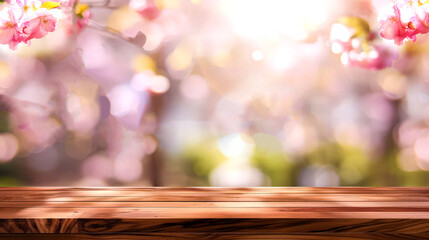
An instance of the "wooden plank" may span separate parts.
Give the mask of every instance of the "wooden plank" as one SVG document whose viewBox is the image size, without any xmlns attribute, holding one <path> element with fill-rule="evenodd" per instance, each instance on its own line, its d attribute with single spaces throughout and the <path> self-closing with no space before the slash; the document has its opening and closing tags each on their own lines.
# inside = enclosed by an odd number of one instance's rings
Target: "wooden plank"
<svg viewBox="0 0 429 240">
<path fill-rule="evenodd" d="M 237 219 L 153 219 L 149 220 L 135 219 L 79 219 L 79 233 L 151 233 L 155 232 L 170 233 L 193 233 L 204 232 L 227 233 L 258 234 L 273 234 L 296 233 L 310 232 L 327 233 L 331 232 L 340 233 L 374 233 L 381 232 L 414 234 L 421 233 L 428 233 L 429 220 L 425 219 L 321 219 L 268 219 Z"/>
<path fill-rule="evenodd" d="M 165 201 L 178 202 L 182 201 L 193 202 L 214 202 L 218 201 L 225 202 L 252 202 L 256 201 L 265 202 L 277 202 L 281 201 L 294 202 L 319 201 L 342 202 L 351 202 L 355 201 L 366 202 L 423 202 L 429 202 L 429 194 L 418 194 L 408 193 L 394 194 L 390 193 L 370 194 L 297 194 L 279 193 L 275 194 L 263 193 L 250 193 L 244 194 L 226 193 L 210 194 L 198 193 L 180 194 L 164 192 L 160 193 L 152 193 L 133 191 L 134 192 L 120 191 L 105 191 L 101 190 L 99 191 L 70 192 L 64 191 L 45 193 L 19 192 L 7 193 L 2 192 L 0 196 L 0 202 L 21 201 L 44 201 L 69 202 L 82 201 L 91 202 L 116 201 L 120 202 L 135 201 L 146 201 L 150 202 L 159 201 Z"/>
<path fill-rule="evenodd" d="M 425 239 L 429 233 L 429 188 L 247 188 L 103 188 L 0 188 L 0 239 L 169 239 L 205 239 L 274 239 L 278 238 L 307 239 L 314 237 L 321 239 L 334 239 L 346 236 L 352 238 L 401 239 Z M 1 233 L 19 234 L 21 235 L 5 235 Z M 39 235 L 31 233 L 44 233 Z M 60 233 L 64 235 L 54 235 Z"/>
<path fill-rule="evenodd" d="M 160 218 L 164 219 L 175 218 L 274 218 L 342 218 L 347 219 L 372 218 L 376 219 L 382 217 L 388 219 L 426 219 L 429 215 L 429 208 L 415 208 L 411 209 L 405 208 L 349 208 L 345 207 L 331 208 L 234 208 L 133 208 L 41 208 L 36 207 L 32 208 L 0 208 L 0 219 L 9 219 L 13 218 L 22 219 L 57 218 L 61 219 L 72 218 L 86 218 L 103 219 L 114 218 L 125 219 L 129 218 L 148 219 L 155 219 Z"/>
<path fill-rule="evenodd" d="M 281 239 L 291 239 L 304 240 L 311 239 L 326 240 L 347 239 L 351 240 L 374 239 L 378 239 L 395 240 L 399 239 L 406 240 L 416 240 L 427 239 L 429 238 L 429 234 L 397 234 L 383 233 L 365 234 L 359 233 L 349 234 L 327 233 L 322 234 L 318 233 L 281 234 L 267 235 L 261 234 L 253 235 L 231 234 L 202 233 L 194 234 L 171 234 L 160 233 L 156 234 L 124 235 L 99 235 L 65 234 L 26 234 L 0 235 L 0 240 L 12 240 L 10 239 L 25 240 L 91 240 L 107 239 L 116 240 L 139 240 L 158 239 L 177 240 L 200 239 L 214 239 L 218 240 L 245 239 L 251 239 L 255 240 L 268 239 L 274 240 Z"/>
<path fill-rule="evenodd" d="M 74 189 L 60 188 L 37 188 L 34 190 L 21 190 L 14 188 L 0 188 L 0 195 L 15 194 L 22 194 L 25 192 L 33 194 L 58 194 L 63 193 L 73 195 L 82 195 L 98 193 L 100 194 L 115 195 L 119 193 L 122 193 L 133 196 L 140 196 L 154 194 L 154 193 L 159 194 L 206 194 L 210 195 L 215 194 L 274 194 L 314 194 L 319 194 L 321 193 L 325 195 L 332 194 L 411 194 L 415 195 L 424 194 L 429 194 L 429 188 L 418 189 L 420 188 L 413 189 L 393 188 L 392 189 L 376 190 L 370 188 L 366 189 L 361 189 L 347 188 L 343 190 L 335 189 L 326 189 L 328 190 L 306 188 L 302 189 L 286 188 L 281 188 L 259 189 L 254 188 L 247 191 L 243 189 L 228 189 L 224 190 L 218 189 L 213 190 L 209 188 L 170 189 L 166 188 L 157 189 L 151 188 L 134 189 L 126 188 L 90 188 L 86 189 L 78 188 Z"/>
<path fill-rule="evenodd" d="M 415 209 L 418 208 L 429 208 L 429 202 L 310 202 L 312 201 L 304 202 L 170 202 L 172 201 L 164 202 L 129 201 L 131 202 L 115 201 L 89 202 L 81 201 L 77 202 L 57 201 L 40 201 L 36 202 L 24 201 L 12 201 L 10 202 L 0 202 L 0 208 L 29 208 L 33 207 L 42 208 L 178 208 L 176 207 L 183 208 L 292 208 L 299 207 L 304 208 L 351 207 L 357 208 L 361 207 L 380 208 L 382 207 Z"/>
<path fill-rule="evenodd" d="M 164 233 L 198 233 L 202 232 L 225 233 L 258 234 L 273 234 L 296 233 L 310 232 L 327 233 L 333 232 L 338 233 L 377 233 L 382 232 L 412 234 L 424 233 L 428 233 L 429 220 L 425 219 L 411 220 L 413 219 L 301 219 L 239 219 L 239 221 L 232 219 L 77 219 L 78 228 L 73 224 L 67 225 L 71 227 L 63 227 L 63 230 L 48 228 L 50 227 L 35 228 L 33 222 L 27 222 L 30 220 L 10 219 L 12 220 L 1 220 L 0 224 L 7 227 L 0 228 L 0 233 L 35 233 L 39 231 L 46 234 L 46 229 L 51 229 L 50 231 L 58 233 L 113 234 L 119 234 Z M 53 223 L 50 220 L 43 219 L 41 224 L 49 225 Z"/>
<path fill-rule="evenodd" d="M 75 219 L 10 219 L 4 220 L 6 219 L 0 219 L 0 233 L 78 233 L 79 226 L 78 225 L 78 221 Z"/>
<path fill-rule="evenodd" d="M 159 193 L 163 192 L 176 193 L 194 193 L 198 192 L 207 193 L 217 193 L 221 192 L 226 193 L 250 193 L 254 192 L 261 193 L 318 193 L 328 194 L 333 193 L 374 193 L 378 194 L 389 193 L 429 193 L 429 187 L 261 187 L 239 188 L 204 187 L 189 187 L 183 188 L 161 187 L 152 188 L 150 187 L 143 188 L 139 187 L 91 187 L 79 188 L 57 187 L 0 187 L 0 192 L 17 191 L 29 191 L 33 192 L 40 191 L 52 191 L 56 192 L 63 191 L 127 191 L 150 192 L 155 192 Z"/>
</svg>

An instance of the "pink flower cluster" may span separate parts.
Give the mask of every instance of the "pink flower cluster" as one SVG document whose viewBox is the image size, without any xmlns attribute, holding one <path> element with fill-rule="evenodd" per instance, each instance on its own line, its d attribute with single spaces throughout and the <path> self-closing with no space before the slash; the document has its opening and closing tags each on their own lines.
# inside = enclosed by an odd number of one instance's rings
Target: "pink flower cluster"
<svg viewBox="0 0 429 240">
<path fill-rule="evenodd" d="M 341 62 L 346 66 L 354 67 L 358 67 L 366 69 L 377 70 L 385 68 L 391 66 L 393 61 L 398 57 L 397 53 L 390 49 L 386 48 L 381 45 L 375 45 L 370 47 L 369 51 L 357 51 L 354 49 L 345 53 L 341 57 Z"/>
<path fill-rule="evenodd" d="M 0 12 L 0 44 L 8 44 L 10 49 L 15 50 L 18 44 L 23 43 L 30 44 L 31 39 L 38 39 L 43 37 L 56 29 L 58 19 L 62 18 L 62 11 L 56 8 L 60 7 L 61 2 L 45 2 L 38 0 L 10 0 L 7 5 Z"/>
<path fill-rule="evenodd" d="M 429 1 L 423 0 L 395 0 L 378 18 L 380 26 L 380 34 L 384 39 L 394 40 L 395 44 L 402 45 L 404 41 L 411 40 L 416 42 L 416 34 L 424 34 L 429 32 Z"/>
<path fill-rule="evenodd" d="M 80 3 L 75 5 L 75 13 L 77 17 L 76 20 L 75 24 L 71 23 L 73 24 L 71 25 L 76 27 L 74 31 L 79 32 L 87 26 L 89 22 L 92 17 L 92 13 L 89 8 L 89 5 L 85 4 L 80 4 Z"/>
<path fill-rule="evenodd" d="M 130 8 L 131 8 L 137 11 L 140 15 L 149 20 L 152 20 L 156 18 L 160 15 L 161 11 L 155 3 L 154 0 L 130 0 L 129 4 Z"/>
<path fill-rule="evenodd" d="M 341 61 L 345 66 L 352 67 L 357 67 L 374 70 L 382 69 L 391 66 L 393 61 L 398 57 L 397 51 L 389 46 L 375 43 L 375 34 L 371 32 L 368 25 L 365 20 L 358 18 L 344 18 L 342 22 L 333 24 L 331 30 L 331 51 L 336 54 L 341 54 Z"/>
</svg>

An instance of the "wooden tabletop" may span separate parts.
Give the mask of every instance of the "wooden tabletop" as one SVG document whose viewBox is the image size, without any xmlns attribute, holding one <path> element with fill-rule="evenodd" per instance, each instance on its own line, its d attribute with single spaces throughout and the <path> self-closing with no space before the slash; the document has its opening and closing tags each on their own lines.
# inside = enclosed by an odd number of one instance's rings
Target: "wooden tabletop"
<svg viewBox="0 0 429 240">
<path fill-rule="evenodd" d="M 361 239 L 362 235 L 395 239 L 399 238 L 404 239 L 429 239 L 429 188 L 309 188 L 302 188 L 0 188 L 0 239 L 63 239 L 166 239 L 212 238 L 221 239 L 268 239 L 262 236 L 269 235 L 269 239 L 287 238 L 305 239 L 309 236 L 317 236 L 317 239 L 332 239 L 345 234 L 352 239 Z"/>
</svg>

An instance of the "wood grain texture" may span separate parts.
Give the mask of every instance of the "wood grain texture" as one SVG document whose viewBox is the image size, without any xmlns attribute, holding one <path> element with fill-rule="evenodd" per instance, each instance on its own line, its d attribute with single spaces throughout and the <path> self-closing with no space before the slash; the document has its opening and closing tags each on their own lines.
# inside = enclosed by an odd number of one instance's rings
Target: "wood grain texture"
<svg viewBox="0 0 429 240">
<path fill-rule="evenodd" d="M 77 219 L 0 219 L 0 233 L 78 233 Z"/>
<path fill-rule="evenodd" d="M 400 234 L 378 233 L 351 233 L 353 234 L 343 233 L 339 234 L 335 233 L 308 233 L 286 234 L 258 234 L 254 235 L 232 234 L 200 233 L 172 234 L 154 233 L 152 234 L 126 235 L 94 235 L 72 234 L 18 234 L 0 235 L 0 240 L 71 240 L 98 240 L 102 239 L 115 240 L 150 240 L 157 239 L 178 240 L 201 239 L 229 240 L 236 239 L 242 240 L 246 239 L 259 240 L 276 240 L 280 239 L 305 240 L 311 239 L 324 240 L 336 240 L 340 239 L 357 240 L 369 239 L 402 240 L 416 240 L 429 239 L 429 234 Z"/>
<path fill-rule="evenodd" d="M 164 239 L 344 239 L 429 239 L 429 188 L 238 188 L 56 188 L 0 188 L 0 239 Z"/>
<path fill-rule="evenodd" d="M 125 220 L 115 219 L 105 220 L 81 219 L 79 226 L 79 233 L 151 233 L 155 232 L 170 233 L 210 232 L 219 233 L 227 233 L 231 234 L 235 233 L 246 234 L 273 234 L 310 232 L 315 233 L 361 233 L 365 232 L 378 233 L 386 232 L 393 233 L 410 233 L 414 234 L 421 233 L 429 233 L 429 220 L 393 220 L 379 219 L 375 220 L 363 219 L 267 219 L 241 219 L 238 221 L 235 219 L 190 219 L 154 220 L 137 220 L 133 219 Z"/>
</svg>

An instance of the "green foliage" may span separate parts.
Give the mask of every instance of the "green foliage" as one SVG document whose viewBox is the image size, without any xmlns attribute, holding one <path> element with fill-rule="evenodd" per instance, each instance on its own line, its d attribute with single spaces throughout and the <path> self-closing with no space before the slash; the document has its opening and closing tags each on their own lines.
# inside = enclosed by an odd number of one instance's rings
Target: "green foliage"
<svg viewBox="0 0 429 240">
<path fill-rule="evenodd" d="M 429 172 L 427 171 L 420 170 L 414 171 L 406 171 L 402 169 L 399 165 L 399 161 L 400 155 L 396 153 L 396 160 L 391 162 L 395 163 L 395 168 L 391 171 L 397 179 L 398 185 L 408 187 L 421 187 L 428 186 L 429 180 Z"/>
<path fill-rule="evenodd" d="M 0 109 L 0 132 L 7 132 L 9 129 L 9 116 L 8 112 L 4 110 L 2 112 Z"/>
<path fill-rule="evenodd" d="M 362 47 L 364 51 L 369 52 L 370 48 L 369 44 L 368 39 L 370 35 L 371 31 L 369 23 L 365 20 L 359 17 L 341 17 L 338 22 L 350 28 L 353 28 L 355 31 L 354 36 L 353 34 L 352 38 L 359 38 L 362 42 Z"/>
<path fill-rule="evenodd" d="M 215 139 L 208 139 L 194 144 L 187 147 L 181 158 L 184 163 L 185 171 L 191 176 L 195 177 L 199 180 L 202 181 L 208 185 L 209 181 L 209 175 L 211 171 L 215 169 L 218 165 L 226 159 L 221 153 L 218 149 L 217 144 Z"/>
<path fill-rule="evenodd" d="M 304 156 L 305 162 L 305 165 L 312 164 L 316 164 L 329 166 L 335 169 L 341 180 L 341 185 L 351 186 L 356 185 L 363 185 L 368 179 L 372 163 L 367 155 L 359 147 L 343 145 L 336 143 L 328 143 L 320 146 L 313 151 Z"/>
<path fill-rule="evenodd" d="M 292 184 L 292 180 L 290 175 L 291 167 L 291 163 L 289 159 L 285 153 L 279 140 L 273 136 L 265 134 L 255 134 L 253 138 L 255 143 L 255 151 L 252 157 L 252 163 L 262 171 L 266 175 L 270 178 L 272 186 L 287 186 Z"/>
<path fill-rule="evenodd" d="M 16 187 L 21 185 L 18 180 L 18 179 L 12 177 L 6 176 L 0 176 L 0 187 Z"/>
<path fill-rule="evenodd" d="M 348 27 L 355 29 L 355 35 L 352 37 L 366 37 L 369 35 L 370 31 L 370 27 L 367 21 L 359 17 L 341 17 L 338 22 Z"/>
</svg>

